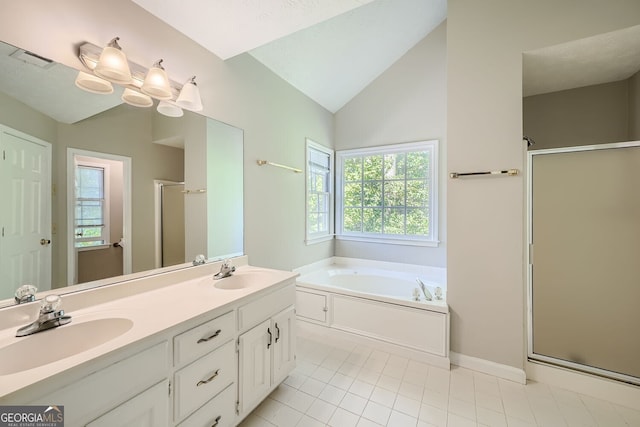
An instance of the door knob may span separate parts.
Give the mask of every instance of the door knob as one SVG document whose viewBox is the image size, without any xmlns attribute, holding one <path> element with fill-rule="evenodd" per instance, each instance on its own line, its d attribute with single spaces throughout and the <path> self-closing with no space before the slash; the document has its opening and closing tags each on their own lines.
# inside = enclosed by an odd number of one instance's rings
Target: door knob
<svg viewBox="0 0 640 427">
<path fill-rule="evenodd" d="M 51 240 L 47 239 L 44 239 L 44 238 L 40 240 L 40 244 L 43 246 L 49 246 L 47 245 L 51 244 Z"/>
</svg>

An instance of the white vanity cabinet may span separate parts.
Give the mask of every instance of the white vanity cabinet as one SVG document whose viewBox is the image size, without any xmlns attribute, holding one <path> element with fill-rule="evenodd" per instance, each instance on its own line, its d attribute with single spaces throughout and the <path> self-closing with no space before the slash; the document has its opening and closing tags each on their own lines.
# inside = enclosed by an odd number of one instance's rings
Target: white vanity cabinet
<svg viewBox="0 0 640 427">
<path fill-rule="evenodd" d="M 35 399 L 28 404 L 49 405 L 53 404 L 65 406 L 65 424 L 71 426 L 119 426 L 138 425 L 161 426 L 168 425 L 170 404 L 168 375 L 169 365 L 168 341 L 161 342 L 94 372 L 77 381 Z M 133 424 L 125 420 L 136 420 Z"/>
<path fill-rule="evenodd" d="M 239 363 L 239 397 L 238 406 L 240 415 L 245 416 L 259 404 L 274 388 L 278 386 L 295 367 L 295 286 L 289 286 L 265 296 L 261 299 L 239 308 L 240 324 L 244 326 L 251 325 L 258 319 L 266 319 L 240 335 L 238 339 Z"/>
</svg>

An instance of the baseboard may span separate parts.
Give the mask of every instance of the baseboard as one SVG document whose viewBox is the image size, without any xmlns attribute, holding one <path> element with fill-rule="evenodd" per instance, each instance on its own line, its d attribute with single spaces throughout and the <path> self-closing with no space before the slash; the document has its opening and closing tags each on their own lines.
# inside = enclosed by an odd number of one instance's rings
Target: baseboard
<svg viewBox="0 0 640 427">
<path fill-rule="evenodd" d="M 529 379 L 549 385 L 607 401 L 636 410 L 640 411 L 640 386 L 633 385 L 586 373 L 574 371 L 561 367 L 535 362 L 526 362 L 526 371 Z"/>
<path fill-rule="evenodd" d="M 526 374 L 524 370 L 510 366 L 454 352 L 450 352 L 450 359 L 452 364 L 458 366 L 494 376 L 522 384 L 526 384 Z"/>
</svg>

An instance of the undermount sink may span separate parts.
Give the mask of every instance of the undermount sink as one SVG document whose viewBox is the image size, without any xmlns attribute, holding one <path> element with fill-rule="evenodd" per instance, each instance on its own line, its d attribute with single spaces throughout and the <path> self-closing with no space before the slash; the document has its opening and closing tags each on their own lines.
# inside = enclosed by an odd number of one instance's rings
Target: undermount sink
<svg viewBox="0 0 640 427">
<path fill-rule="evenodd" d="M 219 289 L 230 290 L 238 290 L 252 287 L 263 282 L 269 273 L 267 272 L 256 270 L 238 270 L 230 276 L 217 280 L 213 280 L 214 286 Z"/>
<path fill-rule="evenodd" d="M 133 321 L 125 318 L 104 318 L 75 323 L 71 322 L 70 324 L 51 329 L 21 338 L 16 342 L 0 348 L 0 375 L 7 375 L 39 367 L 82 352 L 107 342 L 125 333 L 133 327 Z"/>
</svg>

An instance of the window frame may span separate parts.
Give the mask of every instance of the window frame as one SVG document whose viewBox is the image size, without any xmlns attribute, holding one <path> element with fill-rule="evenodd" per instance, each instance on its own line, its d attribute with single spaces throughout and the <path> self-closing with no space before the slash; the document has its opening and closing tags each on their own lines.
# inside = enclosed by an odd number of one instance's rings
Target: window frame
<svg viewBox="0 0 640 427">
<path fill-rule="evenodd" d="M 101 232 L 100 238 L 78 238 L 75 234 L 78 218 L 74 215 L 73 233 L 74 239 L 74 248 L 79 251 L 85 251 L 105 248 L 110 246 L 110 166 L 108 163 L 96 162 L 85 160 L 77 160 L 74 166 L 74 173 L 79 168 L 86 168 L 101 169 L 103 172 L 103 195 L 102 202 L 103 226 Z M 95 242 L 102 241 L 103 243 L 94 244 L 89 246 L 78 246 L 78 242 Z M 78 197 L 74 195 L 74 201 L 73 208 L 75 209 L 77 205 Z M 77 181 L 76 186 L 77 189 Z"/>
<path fill-rule="evenodd" d="M 335 170 L 336 178 L 336 239 L 387 244 L 434 247 L 439 246 L 438 233 L 439 225 L 438 220 L 439 172 L 438 168 L 439 160 L 439 140 L 427 140 L 421 141 L 336 151 L 336 166 Z M 345 159 L 353 157 L 363 157 L 373 155 L 383 155 L 413 152 L 424 151 L 429 152 L 430 160 L 430 166 L 428 176 L 426 177 L 429 190 L 428 206 L 429 212 L 429 235 L 424 237 L 412 235 L 405 235 L 361 232 L 345 232 L 343 228 L 344 218 L 344 172 L 343 168 Z"/>
<path fill-rule="evenodd" d="M 305 152 L 305 244 L 309 245 L 326 241 L 332 240 L 335 235 L 335 154 L 334 150 L 318 143 L 306 137 Z M 311 233 L 310 229 L 310 221 L 309 200 L 311 193 L 311 189 L 309 188 L 311 168 L 310 163 L 310 155 L 313 150 L 320 152 L 329 156 L 329 168 L 327 180 L 329 186 L 327 196 L 329 207 L 327 214 L 327 231 Z"/>
</svg>

